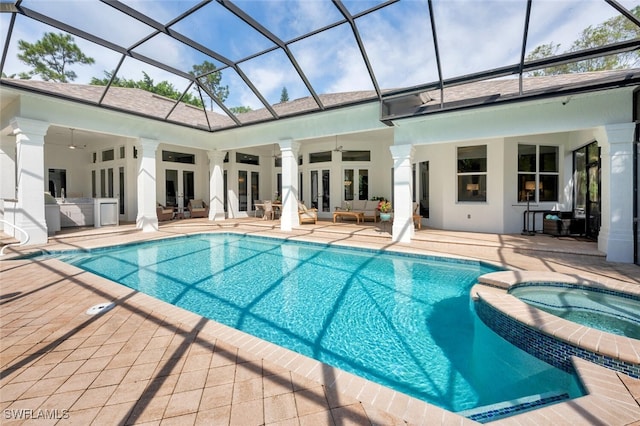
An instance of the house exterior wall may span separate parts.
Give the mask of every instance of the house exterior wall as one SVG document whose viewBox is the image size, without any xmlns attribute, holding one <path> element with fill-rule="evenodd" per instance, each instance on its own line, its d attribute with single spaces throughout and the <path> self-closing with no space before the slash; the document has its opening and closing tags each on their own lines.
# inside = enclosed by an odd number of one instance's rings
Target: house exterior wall
<svg viewBox="0 0 640 426">
<path fill-rule="evenodd" d="M 572 151 L 595 140 L 609 153 L 608 128 L 632 123 L 632 88 L 624 88 L 576 95 L 568 98 L 543 99 L 523 103 L 449 112 L 401 120 L 390 128 L 379 122 L 377 104 L 367 104 L 235 129 L 213 134 L 112 111 L 107 111 L 33 93 L 20 94 L 19 99 L 6 105 L 2 112 L 4 124 L 8 115 L 36 119 L 51 125 L 79 128 L 112 136 L 109 140 L 75 152 L 62 147 L 57 150 L 47 145 L 49 135 L 45 136 L 44 168 L 67 168 L 68 192 L 91 193 L 91 170 L 98 170 L 107 164 L 92 163 L 91 154 L 107 147 L 125 146 L 126 158 L 113 161 L 115 175 L 120 166 L 125 167 L 127 208 L 124 220 L 135 220 L 137 208 L 137 163 L 132 154 L 141 137 L 161 143 L 156 156 L 156 189 L 158 201 L 163 201 L 165 170 L 189 168 L 194 171 L 196 197 L 210 199 L 208 151 L 212 149 L 230 153 L 230 162 L 223 165 L 228 177 L 228 217 L 246 216 L 249 212 L 238 212 L 237 170 L 260 172 L 260 198 L 271 198 L 276 189 L 276 169 L 269 153 L 273 145 L 286 138 L 299 142 L 303 163 L 299 170 L 303 175 L 302 198 L 309 204 L 310 188 L 310 169 L 329 169 L 331 173 L 331 209 L 320 217 L 330 217 L 332 209 L 341 203 L 343 195 L 343 172 L 345 168 L 367 168 L 369 172 L 369 196 L 392 197 L 392 162 L 389 146 L 409 144 L 415 148 L 412 162 L 430 161 L 430 218 L 426 220 L 427 227 L 478 232 L 515 233 L 522 231 L 522 215 L 526 205 L 517 201 L 517 147 L 519 143 L 559 146 L 560 160 L 560 194 L 557 202 L 534 204 L 531 208 L 571 210 L 573 196 Z M 457 202 L 456 148 L 473 145 L 487 145 L 487 201 L 481 203 Z M 337 153 L 329 163 L 308 164 L 309 153 L 334 150 L 336 143 L 334 134 L 340 134 L 338 144 L 349 150 L 371 150 L 371 161 L 366 164 L 344 164 Z M 162 149 L 196 154 L 196 165 L 168 164 L 161 161 Z M 609 179 L 618 154 L 614 152 L 605 169 L 602 188 L 603 203 L 617 203 Z M 3 163 L 12 166 L 11 151 L 16 139 L 3 129 L 2 134 Z M 260 167 L 235 163 L 235 151 L 261 155 Z M 615 208 L 603 210 L 603 221 L 613 221 Z M 625 170 L 629 177 L 616 175 L 617 180 L 632 181 L 631 170 Z M 602 248 L 607 251 L 609 235 L 603 237 Z M 2 184 L 3 194 L 11 192 L 8 184 Z M 3 168 L 2 174 L 9 180 L 11 173 Z M 627 227 L 615 227 L 616 236 Z M 631 144 L 632 140 L 615 143 Z"/>
</svg>

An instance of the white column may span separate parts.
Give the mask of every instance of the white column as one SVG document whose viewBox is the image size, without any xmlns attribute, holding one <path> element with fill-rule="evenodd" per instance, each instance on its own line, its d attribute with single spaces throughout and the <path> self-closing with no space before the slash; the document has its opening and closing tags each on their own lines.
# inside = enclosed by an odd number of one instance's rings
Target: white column
<svg viewBox="0 0 640 426">
<path fill-rule="evenodd" d="M 2 135 L 0 138 L 0 198 L 13 199 L 16 197 L 16 161 L 15 157 L 16 139 L 13 135 L 7 136 Z"/>
<path fill-rule="evenodd" d="M 44 138 L 50 123 L 17 117 L 10 121 L 16 139 L 16 146 L 17 150 L 16 161 L 17 175 L 16 179 L 17 191 L 17 202 L 15 208 L 15 224 L 27 232 L 30 237 L 29 244 L 45 244 L 48 237 L 45 215 L 44 195 L 45 189 L 44 160 Z"/>
<path fill-rule="evenodd" d="M 282 155 L 282 200 L 281 223 L 281 230 L 286 231 L 290 231 L 295 227 L 299 226 L 298 205 L 298 154 L 300 147 L 300 143 L 290 140 L 284 140 L 279 142 Z"/>
<path fill-rule="evenodd" d="M 16 198 L 16 161 L 15 157 L 16 139 L 13 135 L 0 135 L 0 219 L 12 221 L 13 215 L 5 215 L 5 199 L 10 203 Z M 4 224 L 0 221 L 0 230 L 4 230 L 8 235 L 13 235 L 13 227 L 7 226 L 5 230 Z"/>
<path fill-rule="evenodd" d="M 606 253 L 608 261 L 617 262 L 633 263 L 633 147 L 634 123 L 622 123 L 605 126 L 607 142 L 602 144 L 601 157 L 601 226 L 598 238 L 598 249 Z"/>
<path fill-rule="evenodd" d="M 405 145 L 392 145 L 390 148 L 394 164 L 394 194 L 392 238 L 393 242 L 410 242 L 414 234 L 413 213 L 413 196 L 412 161 L 415 149 L 412 145 L 409 144 Z"/>
<path fill-rule="evenodd" d="M 146 232 L 158 231 L 158 221 L 156 211 L 157 200 L 156 187 L 156 154 L 159 143 L 159 141 L 142 138 L 139 139 L 141 148 L 138 154 L 137 199 L 137 210 L 136 227 Z"/>
<path fill-rule="evenodd" d="M 209 213 L 209 220 L 225 220 L 224 201 L 224 186 L 223 182 L 224 176 L 223 168 L 225 153 L 217 150 L 207 151 L 209 162 L 209 167 L 210 177 L 209 182 L 210 188 L 209 192 L 210 196 L 209 204 L 210 208 Z"/>
</svg>

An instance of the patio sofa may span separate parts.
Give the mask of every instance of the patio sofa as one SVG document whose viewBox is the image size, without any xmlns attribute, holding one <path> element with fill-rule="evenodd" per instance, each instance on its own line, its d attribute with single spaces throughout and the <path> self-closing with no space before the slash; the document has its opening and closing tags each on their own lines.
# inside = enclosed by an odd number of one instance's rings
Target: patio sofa
<svg viewBox="0 0 640 426">
<path fill-rule="evenodd" d="M 362 212 L 364 215 L 364 220 L 372 220 L 376 223 L 379 218 L 379 210 L 377 209 L 379 201 L 369 200 L 354 200 L 350 201 L 343 201 L 341 207 L 336 207 L 336 211 L 345 211 L 349 210 L 357 212 Z"/>
</svg>

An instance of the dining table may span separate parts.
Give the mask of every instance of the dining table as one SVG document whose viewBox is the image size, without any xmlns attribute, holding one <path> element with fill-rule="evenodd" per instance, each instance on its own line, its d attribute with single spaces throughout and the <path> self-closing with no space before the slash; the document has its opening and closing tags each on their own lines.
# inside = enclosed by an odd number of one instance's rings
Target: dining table
<svg viewBox="0 0 640 426">
<path fill-rule="evenodd" d="M 265 203 L 263 202 L 261 203 L 254 203 L 255 208 L 254 213 L 254 217 L 258 217 L 257 216 L 258 211 L 262 211 L 264 215 L 264 209 Z M 282 209 L 282 204 L 278 202 L 272 202 L 272 205 L 276 215 L 280 215 L 281 207 Z"/>
</svg>

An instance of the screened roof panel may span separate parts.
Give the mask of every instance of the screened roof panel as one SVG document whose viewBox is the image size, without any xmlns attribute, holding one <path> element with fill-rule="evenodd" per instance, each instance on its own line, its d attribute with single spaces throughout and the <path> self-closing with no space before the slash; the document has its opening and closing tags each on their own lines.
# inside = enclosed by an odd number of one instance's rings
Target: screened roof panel
<svg viewBox="0 0 640 426">
<path fill-rule="evenodd" d="M 275 47 L 271 41 L 227 9 L 214 2 L 206 5 L 196 14 L 192 14 L 172 25 L 172 29 L 213 50 L 217 53 L 233 61 L 238 61 L 259 52 Z M 236 34 L 241 36 L 230 36 L 230 34 Z"/>
<path fill-rule="evenodd" d="M 438 80 L 438 73 L 432 29 L 428 12 L 428 3 L 424 1 L 397 2 L 387 7 L 384 14 L 371 13 L 356 19 L 365 48 L 380 86 L 383 90 L 413 86 Z"/>
<path fill-rule="evenodd" d="M 527 55 L 538 46 L 546 44 L 560 45 L 558 53 L 563 53 L 569 51 L 574 43 L 581 35 L 584 29 L 590 26 L 596 26 L 615 16 L 621 16 L 617 10 L 605 2 L 588 1 L 589 8 L 585 8 L 581 2 L 565 1 L 552 2 L 544 1 L 534 1 L 532 4 L 529 31 L 529 37 L 527 43 Z M 637 6 L 640 2 L 635 2 Z M 570 15 L 571 19 L 567 19 Z"/>
<path fill-rule="evenodd" d="M 144 114 L 159 118 L 166 118 L 177 103 L 177 99 L 170 99 L 164 92 L 157 93 L 153 93 L 140 89 L 136 96 L 126 96 L 130 89 L 121 87 L 109 86 L 103 101 L 104 104 L 113 107 L 134 112 L 140 112 Z M 166 81 L 180 94 L 186 91 L 189 86 L 190 81 L 171 74 L 163 70 L 142 62 L 128 56 L 117 73 L 118 77 L 136 81 L 143 80 L 152 83 L 158 83 Z M 151 98 L 155 101 L 151 104 L 146 106 L 146 102 Z M 201 113 L 204 107 L 199 107 Z M 148 97 L 145 93 L 149 93 Z"/>
<path fill-rule="evenodd" d="M 102 2 L 94 1 L 60 0 L 53 1 L 31 0 L 25 0 L 20 4 L 24 7 L 94 35 L 122 47 L 126 48 L 131 46 L 152 32 L 152 28 L 122 13 Z M 100 19 L 86 19 L 91 16 L 100 17 Z M 37 39 L 42 35 L 36 33 Z"/>
<path fill-rule="evenodd" d="M 247 76 L 264 97 L 271 104 L 275 104 L 280 102 L 283 89 L 286 88 L 289 100 L 310 96 L 310 93 L 300 75 L 296 70 L 284 51 L 280 49 L 271 51 L 241 63 L 240 67 Z M 254 109 L 262 106 L 254 103 L 249 105 Z"/>
<path fill-rule="evenodd" d="M 193 65 L 199 65 L 206 61 L 214 64 L 217 68 L 221 68 L 222 64 L 211 57 L 163 33 L 161 33 L 152 37 L 132 50 L 132 52 L 138 53 L 183 72 L 188 73 L 193 70 Z"/>
<path fill-rule="evenodd" d="M 351 15 L 357 15 L 368 10 L 380 5 L 385 2 L 381 0 L 348 0 L 343 2 Z"/>
<path fill-rule="evenodd" d="M 323 94 L 330 93 L 369 90 L 373 90 L 373 85 L 368 73 L 362 56 L 350 27 L 346 23 L 311 37 L 303 39 L 291 44 L 291 50 L 299 62 L 302 69 L 314 87 L 323 88 L 318 92 Z"/>
<path fill-rule="evenodd" d="M 186 89 L 186 80 L 183 78 L 163 69 L 154 66 L 129 56 L 127 56 L 120 67 L 117 71 L 116 77 L 125 80 L 138 82 L 143 81 L 147 81 L 154 84 L 158 84 L 165 81 L 172 85 L 177 90 L 181 92 L 182 90 Z"/>
<path fill-rule="evenodd" d="M 330 1 L 301 1 L 291 0 L 269 1 L 242 0 L 233 2 L 272 33 L 284 41 L 291 40 L 344 19 L 338 10 Z"/>
<path fill-rule="evenodd" d="M 30 67 L 18 59 L 18 55 L 20 51 L 18 47 L 18 41 L 22 40 L 31 44 L 35 43 L 42 38 L 43 33 L 50 32 L 71 36 L 82 52 L 94 59 L 95 63 L 91 66 L 79 66 L 67 67 L 67 70 L 72 70 L 77 76 L 75 81 L 80 83 L 89 84 L 93 77 L 100 79 L 105 77 L 104 71 L 113 71 L 116 67 L 122 55 L 119 53 L 89 41 L 74 36 L 64 31 L 59 30 L 43 23 L 31 21 L 22 16 L 17 16 L 13 33 L 12 33 L 4 66 L 3 73 L 8 76 L 14 75 L 18 76 L 21 73 L 30 71 Z M 33 29 L 34 32 L 24 33 L 26 27 Z M 4 18 L 9 17 L 9 15 L 1 14 L 0 17 Z M 8 28 L 8 24 L 5 28 L 3 21 L 3 30 Z M 23 22 L 28 21 L 28 26 Z M 96 70 L 104 70 L 99 72 Z"/>
<path fill-rule="evenodd" d="M 438 0 L 433 2 L 443 78 L 450 78 L 517 63 L 520 59 L 526 7 L 526 1 L 483 2 L 462 0 Z"/>
<path fill-rule="evenodd" d="M 179 16 L 201 3 L 201 0 L 162 0 L 161 6 L 158 1 L 140 0 L 120 0 L 120 2 L 125 4 L 141 13 L 150 17 L 156 21 L 161 23 L 166 24 L 175 19 Z"/>
<path fill-rule="evenodd" d="M 228 88 L 228 97 L 224 99 L 218 99 L 229 109 L 233 108 L 246 107 L 254 110 L 264 108 L 264 104 L 260 100 L 247 84 L 235 70 L 230 68 L 227 68 L 220 71 L 221 78 L 219 86 L 225 89 Z"/>
<path fill-rule="evenodd" d="M 474 105 L 473 93 L 486 99 L 524 97 L 528 91 L 537 92 L 541 80 L 526 80 L 540 74 L 573 74 L 596 69 L 640 67 L 640 20 L 636 17 L 627 18 L 640 0 L 485 0 L 387 0 L 291 0 L 269 1 L 243 0 L 123 0 L 114 2 L 93 0 L 1 0 L 0 20 L 3 49 L 2 84 L 84 101 L 202 129 L 216 130 L 366 101 L 382 101 L 381 109 L 402 115 L 411 109 L 425 111 L 438 107 L 423 108 L 424 93 L 437 93 L 448 106 L 464 103 L 465 94 Z M 16 80 L 21 74 L 34 68 L 18 59 L 20 40 L 35 44 L 47 33 L 71 35 L 76 46 L 96 62 L 64 64 L 77 74 L 66 91 L 61 83 L 45 81 L 41 73 L 28 80 Z M 617 36 L 596 44 L 574 44 L 590 25 L 592 29 L 615 17 L 629 25 Z M 204 63 L 214 64 L 219 86 L 210 91 L 205 77 L 197 78 L 189 73 Z M 521 62 L 523 56 L 548 43 L 553 47 L 549 57 Z M 105 87 L 82 87 L 95 78 L 107 84 L 111 72 L 115 72 L 115 83 L 102 98 Z M 505 92 L 501 79 L 518 82 L 521 77 L 524 81 Z M 125 81 L 135 89 L 114 87 Z M 288 100 L 282 102 L 283 89 L 287 90 Z M 499 97 L 491 96 L 492 90 L 502 91 Z M 15 23 L 9 35 L 10 21 L 15 16 Z M 525 41 L 525 23 L 530 23 Z M 526 7 L 531 4 L 529 22 Z"/>
</svg>

